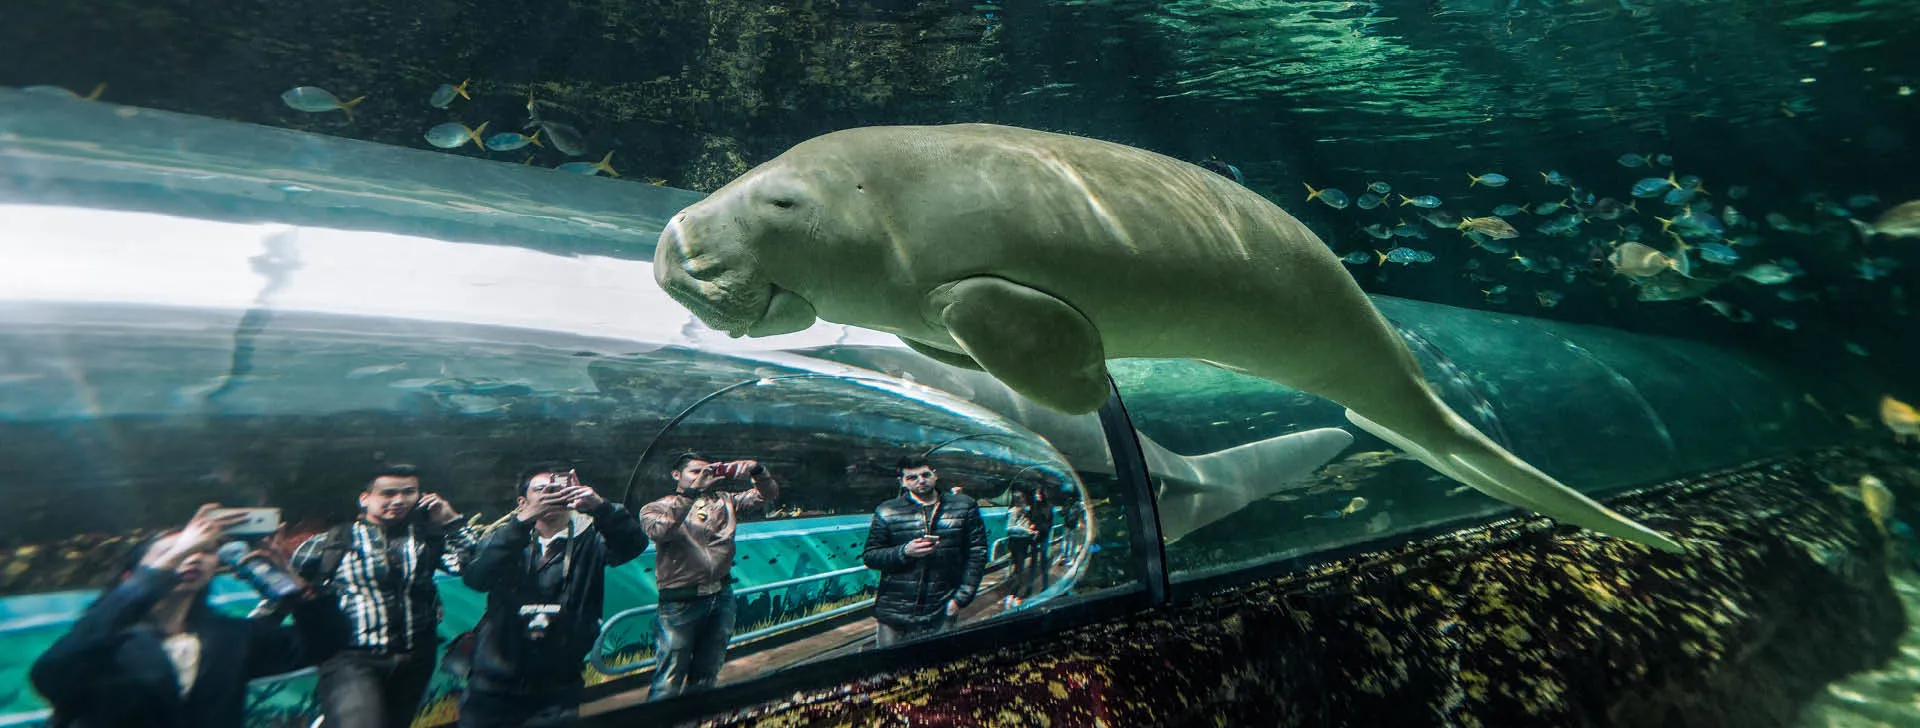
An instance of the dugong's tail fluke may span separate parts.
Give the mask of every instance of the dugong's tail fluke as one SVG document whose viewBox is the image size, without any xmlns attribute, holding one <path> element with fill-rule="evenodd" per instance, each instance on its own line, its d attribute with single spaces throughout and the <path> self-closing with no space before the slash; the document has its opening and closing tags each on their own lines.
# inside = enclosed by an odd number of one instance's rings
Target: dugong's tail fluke
<svg viewBox="0 0 1920 728">
<path fill-rule="evenodd" d="M 1505 450 L 1456 417 L 1452 417 L 1457 435 L 1444 444 L 1430 443 L 1431 447 L 1421 445 L 1348 409 L 1347 418 L 1364 430 L 1406 451 L 1443 474 L 1498 499 L 1564 522 L 1668 552 L 1685 552 L 1681 544 L 1618 513 L 1550 477 Z"/>
</svg>

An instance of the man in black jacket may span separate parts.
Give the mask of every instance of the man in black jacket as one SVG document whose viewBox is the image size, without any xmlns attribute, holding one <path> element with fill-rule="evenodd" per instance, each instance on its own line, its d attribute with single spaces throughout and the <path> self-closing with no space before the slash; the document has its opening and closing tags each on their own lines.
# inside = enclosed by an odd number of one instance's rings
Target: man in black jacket
<svg viewBox="0 0 1920 728">
<path fill-rule="evenodd" d="M 527 468 L 517 480 L 517 509 L 482 539 L 461 575 L 466 586 L 488 594 L 488 606 L 476 629 L 472 666 L 460 712 L 461 728 L 538 727 L 565 725 L 575 720 L 583 681 L 583 659 L 598 637 L 603 608 L 604 568 L 624 564 L 643 553 L 649 542 L 633 515 L 580 483 L 573 469 L 561 463 L 544 463 Z"/>
<path fill-rule="evenodd" d="M 984 575 L 988 554 L 986 531 L 974 498 L 942 491 L 936 486 L 937 474 L 924 458 L 908 456 L 898 461 L 899 483 L 907 492 L 876 507 L 862 559 L 868 567 L 882 572 L 875 602 L 878 646 L 886 647 L 905 639 L 934 633 L 950 627 L 961 609 L 971 602 Z"/>
<path fill-rule="evenodd" d="M 207 504 L 183 527 L 136 546 L 117 582 L 85 611 L 73 627 L 33 663 L 29 678 L 53 709 L 51 725 L 63 728 L 243 728 L 249 680 L 312 666 L 345 643 L 346 622 L 333 601 L 310 589 L 290 601 L 295 626 L 281 626 L 278 620 L 249 620 L 216 612 L 206 602 L 208 585 L 218 566 L 214 550 L 241 515 L 214 516 L 215 504 Z M 283 555 L 267 550 L 267 556 L 285 568 Z"/>
</svg>

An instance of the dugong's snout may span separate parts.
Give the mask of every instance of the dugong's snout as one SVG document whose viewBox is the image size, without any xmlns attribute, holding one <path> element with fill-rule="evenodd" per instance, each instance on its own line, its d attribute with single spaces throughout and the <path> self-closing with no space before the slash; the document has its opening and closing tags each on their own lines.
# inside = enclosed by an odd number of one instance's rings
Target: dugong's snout
<svg viewBox="0 0 1920 728">
<path fill-rule="evenodd" d="M 774 296 L 773 285 L 757 273 L 751 260 L 725 254 L 725 246 L 705 245 L 686 228 L 687 217 L 683 212 L 664 228 L 656 248 L 654 267 L 655 282 L 674 300 L 687 308 L 709 327 L 737 337 L 745 334 L 764 317 Z"/>
</svg>

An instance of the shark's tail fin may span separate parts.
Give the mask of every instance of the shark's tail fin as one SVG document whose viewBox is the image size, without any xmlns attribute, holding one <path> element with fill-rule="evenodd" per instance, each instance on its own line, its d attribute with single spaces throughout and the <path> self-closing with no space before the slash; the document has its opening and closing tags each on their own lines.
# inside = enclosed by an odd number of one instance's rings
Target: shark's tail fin
<svg viewBox="0 0 1920 728">
<path fill-rule="evenodd" d="M 1498 499 L 1564 522 L 1668 552 L 1685 552 L 1681 544 L 1612 510 L 1548 476 L 1505 450 L 1452 415 L 1458 436 L 1446 444 L 1432 443 L 1432 448 L 1419 444 L 1348 409 L 1347 418 L 1361 428 L 1406 451 L 1444 475 Z"/>
<path fill-rule="evenodd" d="M 1313 429 L 1246 443 L 1226 449 L 1199 455 L 1183 456 L 1168 450 L 1143 434 L 1138 435 L 1149 466 L 1162 466 L 1157 472 L 1187 473 L 1193 482 L 1234 486 L 1246 490 L 1250 500 L 1264 498 L 1309 475 L 1352 444 L 1354 436 L 1342 429 L 1329 427 Z"/>
<path fill-rule="evenodd" d="M 1170 542 L 1234 513 L 1255 500 L 1266 498 L 1309 476 L 1353 443 L 1353 435 L 1339 428 L 1319 428 L 1253 442 L 1202 455 L 1184 456 L 1165 448 L 1142 433 L 1138 437 L 1150 471 L 1158 475 L 1162 536 Z"/>
</svg>

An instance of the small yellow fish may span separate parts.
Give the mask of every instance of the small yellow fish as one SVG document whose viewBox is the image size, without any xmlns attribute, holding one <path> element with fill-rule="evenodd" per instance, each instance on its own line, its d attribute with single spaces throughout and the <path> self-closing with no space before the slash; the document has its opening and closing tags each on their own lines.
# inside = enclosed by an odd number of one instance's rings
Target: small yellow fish
<svg viewBox="0 0 1920 728">
<path fill-rule="evenodd" d="M 1364 509 L 1368 506 L 1368 501 L 1363 497 L 1356 496 L 1350 500 L 1346 506 L 1339 510 L 1307 515 L 1305 518 L 1343 518 Z"/>
<path fill-rule="evenodd" d="M 86 101 L 98 100 L 108 84 L 102 81 L 87 95 L 83 96 L 63 87 L 48 85 L 34 85 L 21 88 L 24 92 Z"/>
<path fill-rule="evenodd" d="M 344 102 L 327 90 L 310 86 L 300 86 L 285 91 L 280 97 L 289 108 L 312 113 L 323 113 L 337 110 L 344 112 L 349 122 L 353 120 L 353 108 L 366 99 L 364 95 Z"/>
<path fill-rule="evenodd" d="M 1920 437 L 1920 413 L 1913 406 L 1888 396 L 1883 396 L 1879 410 L 1881 420 L 1886 427 L 1893 431 L 1899 441 L 1905 442 L 1908 437 Z"/>
<path fill-rule="evenodd" d="M 1471 217 L 1463 219 L 1457 226 L 1459 230 L 1481 234 L 1496 240 L 1513 238 L 1518 237 L 1519 233 L 1511 224 L 1499 217 L 1489 216 L 1485 217 Z"/>
<path fill-rule="evenodd" d="M 1672 257 L 1656 249 L 1637 242 L 1626 242 L 1618 246 L 1610 255 L 1608 260 L 1617 274 L 1638 278 L 1654 276 L 1666 270 L 1679 270 L 1679 263 Z"/>
<path fill-rule="evenodd" d="M 611 167 L 610 162 L 613 152 L 609 151 L 598 163 L 578 162 L 569 162 L 558 165 L 555 169 L 565 172 L 593 176 L 603 172 L 611 177 L 620 177 L 619 173 Z"/>
<path fill-rule="evenodd" d="M 1894 496 L 1881 480 L 1870 474 L 1860 477 L 1861 497 L 1871 519 L 1883 534 L 1889 534 L 1887 523 L 1892 517 L 1894 502 Z"/>
<path fill-rule="evenodd" d="M 1803 395 L 1803 401 L 1823 414 L 1831 418 L 1831 415 L 1822 404 L 1815 399 L 1809 392 Z"/>
<path fill-rule="evenodd" d="M 1870 240 L 1876 236 L 1884 236 L 1892 238 L 1920 238 L 1920 199 L 1902 203 L 1886 211 L 1870 224 L 1863 222 L 1856 218 L 1850 218 L 1850 222 L 1858 229 L 1864 240 Z"/>
<path fill-rule="evenodd" d="M 1371 467 L 1375 467 L 1407 458 L 1408 456 L 1404 452 L 1395 450 L 1381 450 L 1356 453 L 1348 456 L 1344 460 Z"/>
<path fill-rule="evenodd" d="M 472 100 L 467 88 L 472 79 L 468 78 L 456 86 L 449 84 L 442 84 L 430 95 L 429 104 L 435 108 L 446 108 L 455 97 Z"/>
</svg>

